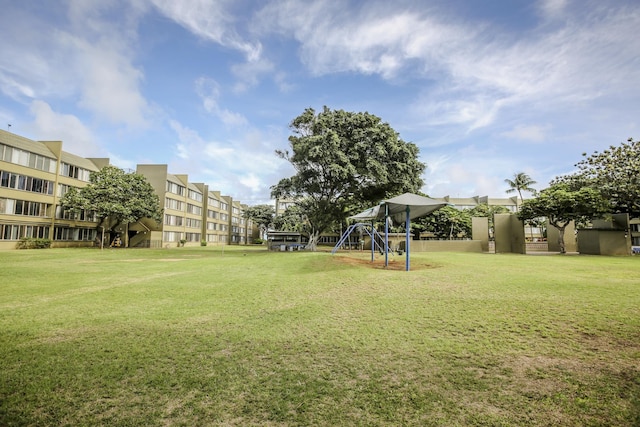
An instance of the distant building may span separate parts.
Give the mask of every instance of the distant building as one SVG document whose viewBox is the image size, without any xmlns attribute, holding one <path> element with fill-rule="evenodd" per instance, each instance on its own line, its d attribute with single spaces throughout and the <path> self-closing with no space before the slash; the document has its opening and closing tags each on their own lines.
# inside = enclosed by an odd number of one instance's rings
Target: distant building
<svg viewBox="0 0 640 427">
<path fill-rule="evenodd" d="M 72 187 L 81 188 L 88 184 L 90 174 L 109 164 L 109 158 L 85 158 L 63 151 L 63 141 L 34 141 L 0 129 L 0 249 L 13 249 L 22 237 L 44 238 L 51 239 L 53 247 L 93 246 L 102 235 L 98 231 L 98 220 L 94 212 L 81 212 L 76 214 L 63 210 L 59 203 L 61 197 Z M 130 246 L 147 247 L 211 244 L 251 244 L 257 233 L 257 227 L 242 215 L 247 206 L 239 201 L 209 189 L 206 184 L 189 182 L 188 175 L 170 174 L 166 165 L 138 165 L 136 172 L 146 177 L 153 187 L 160 200 L 164 213 L 162 222 L 158 224 L 147 218 L 132 224 L 105 224 L 105 228 L 113 228 L 111 239 L 117 234 Z"/>
</svg>

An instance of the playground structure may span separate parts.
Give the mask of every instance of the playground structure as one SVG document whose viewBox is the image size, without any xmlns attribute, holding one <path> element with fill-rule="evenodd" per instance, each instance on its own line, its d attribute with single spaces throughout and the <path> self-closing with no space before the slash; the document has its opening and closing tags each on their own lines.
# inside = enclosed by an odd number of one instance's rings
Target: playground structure
<svg viewBox="0 0 640 427">
<path fill-rule="evenodd" d="M 370 208 L 349 218 L 359 221 L 372 221 L 371 229 L 375 232 L 373 225 L 373 221 L 377 219 L 384 219 L 385 226 L 384 241 L 382 248 L 385 258 L 385 266 L 388 266 L 388 256 L 390 251 L 389 240 L 389 219 L 393 219 L 393 221 L 398 223 L 405 222 L 405 228 L 406 232 L 405 241 L 405 252 L 406 256 L 405 267 L 406 272 L 410 270 L 410 219 L 421 217 L 450 204 L 446 202 L 442 202 L 426 197 L 410 193 L 407 193 L 390 199 L 384 200 L 378 205 Z M 372 234 L 372 262 L 375 250 L 375 234 Z M 347 230 L 343 235 L 340 241 L 347 238 L 352 231 Z M 340 246 L 338 243 L 332 252 L 335 253 Z"/>
<path fill-rule="evenodd" d="M 347 242 L 351 234 L 362 231 L 365 234 L 371 239 L 371 259 L 373 262 L 376 249 L 381 253 L 384 251 L 384 239 L 380 233 L 375 228 L 374 223 L 365 223 L 359 222 L 350 225 L 342 235 L 340 239 L 330 253 L 334 254 Z M 364 242 L 360 243 L 363 245 Z"/>
</svg>

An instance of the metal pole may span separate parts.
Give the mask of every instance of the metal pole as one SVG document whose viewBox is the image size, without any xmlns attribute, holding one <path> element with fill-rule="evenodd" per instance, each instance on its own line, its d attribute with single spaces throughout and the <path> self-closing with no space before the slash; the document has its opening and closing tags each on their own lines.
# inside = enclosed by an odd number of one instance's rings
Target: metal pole
<svg viewBox="0 0 640 427">
<path fill-rule="evenodd" d="M 406 207 L 406 241 L 405 245 L 406 259 L 406 271 L 410 271 L 410 208 L 408 204 Z"/>
<path fill-rule="evenodd" d="M 375 231 L 374 220 L 372 220 L 371 225 L 372 229 L 371 236 L 371 262 L 374 262 L 374 258 L 375 242 Z"/>
<path fill-rule="evenodd" d="M 388 204 L 385 204 L 385 243 L 384 247 L 385 255 L 385 267 L 388 267 L 388 216 Z"/>
</svg>

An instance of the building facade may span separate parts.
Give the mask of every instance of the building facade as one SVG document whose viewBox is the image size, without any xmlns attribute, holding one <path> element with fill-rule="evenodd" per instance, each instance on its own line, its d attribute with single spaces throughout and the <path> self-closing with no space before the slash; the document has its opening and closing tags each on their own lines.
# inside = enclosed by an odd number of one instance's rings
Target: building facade
<svg viewBox="0 0 640 427">
<path fill-rule="evenodd" d="M 58 202 L 71 187 L 82 188 L 88 184 L 90 174 L 109 164 L 109 158 L 85 158 L 63 151 L 63 143 L 59 141 L 34 141 L 0 129 L 0 249 L 15 249 L 21 238 L 43 238 L 51 240 L 53 247 L 66 247 L 93 246 L 101 238 L 100 225 L 111 229 L 110 241 L 117 235 L 127 247 L 160 247 L 209 244 L 251 244 L 258 232 L 251 221 L 244 219 L 245 205 L 229 196 L 222 196 L 219 192 L 210 190 L 206 184 L 189 182 L 188 175 L 169 174 L 167 165 L 138 165 L 136 172 L 145 176 L 154 188 L 164 212 L 162 224 L 146 218 L 132 224 L 99 224 L 96 215 L 92 212 L 72 213 L 63 209 Z"/>
<path fill-rule="evenodd" d="M 80 188 L 88 184 L 90 173 L 98 170 L 109 163 L 109 159 L 92 159 L 84 158 L 62 151 L 62 141 L 33 141 L 0 129 L 0 249 L 13 249 L 21 238 L 40 238 L 51 239 L 53 247 L 76 246 L 92 246 L 96 237 L 96 215 L 91 212 L 82 212 L 75 214 L 63 210 L 59 204 L 60 198 L 72 187 Z"/>
</svg>

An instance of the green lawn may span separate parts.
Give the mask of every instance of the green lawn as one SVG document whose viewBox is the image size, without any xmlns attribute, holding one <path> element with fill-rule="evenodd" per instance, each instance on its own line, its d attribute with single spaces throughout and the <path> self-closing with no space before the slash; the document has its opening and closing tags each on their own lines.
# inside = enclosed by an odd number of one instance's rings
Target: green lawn
<svg viewBox="0 0 640 427">
<path fill-rule="evenodd" d="M 0 252 L 0 426 L 94 425 L 249 426 L 348 425 L 483 426 L 625 426 L 640 425 L 640 257 L 532 256 L 455 253 L 412 253 L 412 272 L 385 270 L 367 262 L 368 254 L 275 253 L 249 248 L 202 247 L 165 249 L 62 249 Z M 395 257 L 391 265 L 403 264 L 403 258 Z"/>
</svg>

